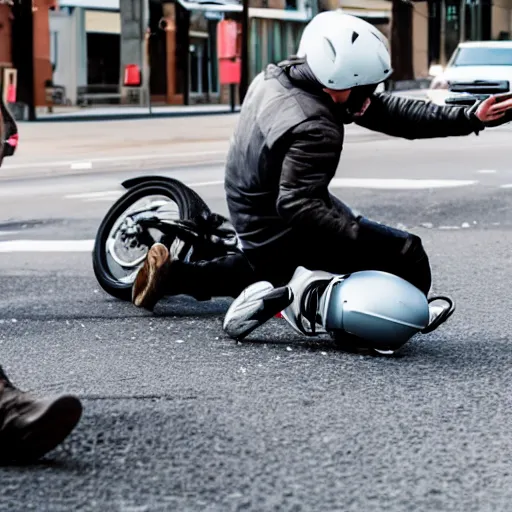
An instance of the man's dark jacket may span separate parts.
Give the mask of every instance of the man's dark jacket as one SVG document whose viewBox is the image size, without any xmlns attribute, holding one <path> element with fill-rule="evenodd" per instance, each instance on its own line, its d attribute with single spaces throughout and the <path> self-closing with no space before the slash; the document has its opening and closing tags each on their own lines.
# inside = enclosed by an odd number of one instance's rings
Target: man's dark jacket
<svg viewBox="0 0 512 512">
<path fill-rule="evenodd" d="M 344 125 L 338 109 L 327 94 L 297 86 L 283 69 L 276 65 L 269 65 L 264 72 L 258 75 L 249 88 L 231 144 L 226 164 L 225 187 L 231 219 L 245 249 L 253 249 L 265 246 L 289 233 L 300 236 L 357 238 L 358 223 L 334 203 L 327 187 L 336 173 L 342 150 L 344 137 Z M 370 107 L 356 123 L 371 130 L 408 139 L 414 139 L 468 135 L 482 129 L 483 125 L 461 107 L 442 107 L 383 93 L 372 95 Z"/>
</svg>

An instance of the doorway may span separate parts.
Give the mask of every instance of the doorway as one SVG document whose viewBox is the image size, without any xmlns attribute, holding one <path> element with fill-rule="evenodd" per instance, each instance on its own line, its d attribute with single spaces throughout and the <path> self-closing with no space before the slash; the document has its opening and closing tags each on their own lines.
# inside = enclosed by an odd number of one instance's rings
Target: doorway
<svg viewBox="0 0 512 512">
<path fill-rule="evenodd" d="M 216 61 L 215 40 L 211 37 L 209 32 L 190 31 L 189 36 L 189 95 L 191 104 L 210 103 L 218 103 L 219 99 L 219 88 L 217 74 L 217 65 Z"/>
</svg>

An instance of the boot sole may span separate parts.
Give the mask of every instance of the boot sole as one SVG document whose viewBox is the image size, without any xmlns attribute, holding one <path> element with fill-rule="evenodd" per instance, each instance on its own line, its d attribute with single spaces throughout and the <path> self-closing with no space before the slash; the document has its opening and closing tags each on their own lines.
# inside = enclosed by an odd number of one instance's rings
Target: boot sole
<svg viewBox="0 0 512 512">
<path fill-rule="evenodd" d="M 138 274 L 135 281 L 133 289 L 133 297 L 132 301 L 135 306 L 144 308 L 153 311 L 157 301 L 151 296 L 155 291 L 157 284 L 156 277 L 160 270 L 166 262 L 169 257 L 169 252 L 163 244 L 158 243 L 152 246 L 149 251 L 145 262 Z"/>
<path fill-rule="evenodd" d="M 260 282 L 252 285 L 246 289 L 245 296 L 235 300 L 231 307 L 235 311 L 232 313 L 228 310 L 223 327 L 226 334 L 232 338 L 238 340 L 242 340 L 254 331 L 254 330 L 268 321 L 290 304 L 291 300 L 291 291 L 288 289 L 275 289 L 270 283 L 264 282 Z M 277 295 L 277 300 L 268 300 L 269 296 L 273 294 Z M 247 300 L 247 304 L 243 305 L 244 300 Z"/>
</svg>

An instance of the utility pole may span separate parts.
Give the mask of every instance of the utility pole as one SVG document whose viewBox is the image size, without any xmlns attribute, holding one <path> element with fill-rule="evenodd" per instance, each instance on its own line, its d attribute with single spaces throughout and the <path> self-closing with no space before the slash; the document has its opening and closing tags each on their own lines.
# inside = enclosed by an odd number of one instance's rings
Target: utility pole
<svg viewBox="0 0 512 512">
<path fill-rule="evenodd" d="M 409 0 L 392 0 L 392 7 L 391 38 L 391 51 L 393 74 L 391 78 L 393 82 L 404 80 L 409 80 L 414 78 L 413 56 L 412 48 L 413 40 L 412 28 L 413 22 L 413 3 Z"/>
<path fill-rule="evenodd" d="M 446 47 L 446 21 L 447 23 L 446 14 L 446 4 L 445 0 L 441 0 L 440 5 L 440 62 L 441 66 L 445 67 L 447 62 Z"/>
<path fill-rule="evenodd" d="M 482 0 L 476 0 L 477 8 L 477 40 L 482 40 L 483 38 L 483 33 L 482 14 L 482 8 L 483 10 Z"/>
<path fill-rule="evenodd" d="M 459 42 L 462 43 L 466 40 L 466 1 L 468 0 L 460 0 L 460 29 Z"/>
<path fill-rule="evenodd" d="M 148 109 L 150 114 L 152 113 L 150 83 L 150 76 L 149 47 L 150 42 L 149 37 L 150 37 L 149 24 L 150 19 L 149 4 L 149 0 L 142 0 L 141 31 L 141 40 L 142 46 L 141 50 L 142 64 L 142 89 L 143 93 L 142 96 L 146 98 Z"/>
<path fill-rule="evenodd" d="M 15 0 L 12 6 L 13 18 L 13 62 L 14 66 L 18 71 L 18 97 L 21 102 L 26 104 L 28 109 L 28 121 L 36 121 L 35 102 L 34 58 L 33 17 L 32 0 Z"/>
<path fill-rule="evenodd" d="M 240 95 L 240 104 L 242 104 L 248 88 L 249 80 L 249 18 L 248 14 L 249 6 L 249 0 L 243 0 L 242 21 L 242 36 L 241 59 L 241 72 Z"/>
</svg>

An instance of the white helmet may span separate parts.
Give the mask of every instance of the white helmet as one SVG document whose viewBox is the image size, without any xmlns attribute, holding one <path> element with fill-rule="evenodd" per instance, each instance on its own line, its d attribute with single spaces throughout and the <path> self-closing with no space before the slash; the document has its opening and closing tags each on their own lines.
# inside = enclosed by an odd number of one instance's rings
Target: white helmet
<svg viewBox="0 0 512 512">
<path fill-rule="evenodd" d="M 358 86 L 371 85 L 381 83 L 391 75 L 392 71 L 390 54 L 387 40 L 379 30 L 369 23 L 357 17 L 345 14 L 339 10 L 323 12 L 315 16 L 306 26 L 302 35 L 297 56 L 305 59 L 315 77 L 324 87 L 335 90 L 342 90 Z"/>
</svg>

